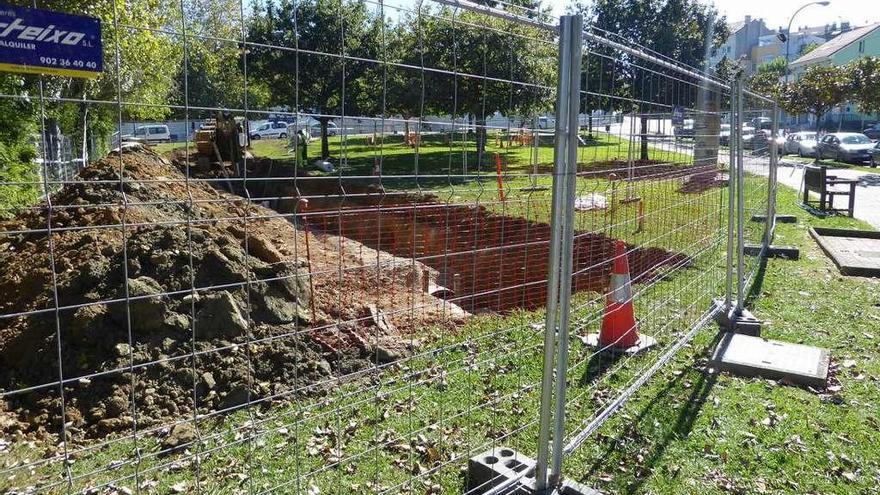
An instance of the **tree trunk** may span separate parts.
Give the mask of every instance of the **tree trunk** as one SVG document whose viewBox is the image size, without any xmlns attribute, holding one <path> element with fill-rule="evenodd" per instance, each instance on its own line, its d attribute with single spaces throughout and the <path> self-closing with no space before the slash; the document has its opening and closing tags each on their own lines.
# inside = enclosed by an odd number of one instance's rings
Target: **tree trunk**
<svg viewBox="0 0 880 495">
<path fill-rule="evenodd" d="M 814 163 L 820 163 L 820 157 L 818 143 L 820 139 L 819 133 L 820 129 L 820 120 L 823 114 L 824 113 L 817 113 L 813 115 L 815 115 L 816 121 L 815 126 L 816 138 L 817 144 L 815 148 L 814 158 Z"/>
<path fill-rule="evenodd" d="M 321 157 L 324 161 L 328 160 L 330 155 L 329 150 L 328 127 L 329 117 L 320 117 L 319 119 L 321 134 Z"/>
<path fill-rule="evenodd" d="M 485 126 L 486 120 L 477 118 L 476 123 L 475 133 L 477 150 L 477 164 L 478 170 L 482 170 L 484 160 L 487 132 Z"/>
<path fill-rule="evenodd" d="M 640 140 L 641 142 L 640 159 L 646 162 L 649 158 L 648 133 L 648 119 L 647 115 L 640 115 Z"/>
<path fill-rule="evenodd" d="M 706 83 L 701 83 L 697 97 L 697 106 L 698 112 L 694 117 L 694 164 L 700 166 L 717 164 L 720 141 L 720 93 L 712 88 Z"/>
</svg>

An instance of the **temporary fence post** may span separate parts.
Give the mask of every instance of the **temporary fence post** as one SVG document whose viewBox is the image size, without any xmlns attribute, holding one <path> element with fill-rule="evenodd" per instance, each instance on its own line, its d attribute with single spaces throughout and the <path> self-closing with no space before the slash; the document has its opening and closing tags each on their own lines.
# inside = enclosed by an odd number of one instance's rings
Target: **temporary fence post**
<svg viewBox="0 0 880 495">
<path fill-rule="evenodd" d="M 744 176 L 744 153 L 741 136 L 743 120 L 743 88 L 742 73 L 737 76 L 736 90 L 737 94 L 737 130 L 738 131 L 736 156 L 737 186 L 737 254 L 738 258 L 737 263 L 737 296 L 736 315 L 741 314 L 744 306 L 744 272 L 745 268 L 744 251 L 744 216 L 745 209 Z"/>
<path fill-rule="evenodd" d="M 726 275 L 725 309 L 728 313 L 732 305 L 734 261 L 734 246 L 735 240 L 734 231 L 736 195 L 735 165 L 736 161 L 736 150 L 738 146 L 738 140 L 740 133 L 739 127 L 737 123 L 736 108 L 737 94 L 735 79 L 730 86 L 730 112 L 729 117 L 730 123 L 728 181 L 728 211 L 727 246 Z"/>
<path fill-rule="evenodd" d="M 573 264 L 573 238 L 574 208 L 577 174 L 577 160 L 580 100 L 580 85 L 582 50 L 582 16 L 571 16 L 571 26 L 567 34 L 570 38 L 568 55 L 569 59 L 568 125 L 567 134 L 567 157 L 565 161 L 566 191 L 563 215 L 565 221 L 562 232 L 561 275 L 558 310 L 559 316 L 559 329 L 558 334 L 559 348 L 556 378 L 556 405 L 552 452 L 553 457 L 550 481 L 555 486 L 560 480 L 563 456 L 563 448 L 568 365 L 570 304 Z"/>
<path fill-rule="evenodd" d="M 765 250 L 769 247 L 772 242 L 776 224 L 775 216 L 776 206 L 777 183 L 778 163 L 779 159 L 778 148 L 774 140 L 778 138 L 779 130 L 779 111 L 777 103 L 774 102 L 773 106 L 772 121 L 772 134 L 774 141 L 771 147 L 770 158 L 770 168 L 768 172 L 768 188 L 767 213 L 765 225 L 765 233 L 764 242 Z"/>
<path fill-rule="evenodd" d="M 553 379 L 556 331 L 558 320 L 558 309 L 557 305 L 560 285 L 561 253 L 561 245 L 564 220 L 566 183 L 565 165 L 567 154 L 568 136 L 567 129 L 570 98 L 570 59 L 568 55 L 571 41 L 572 16 L 561 16 L 559 27 L 559 44 L 556 109 L 554 163 L 551 214 L 551 237 L 549 241 L 549 257 L 547 291 L 547 309 L 545 323 L 544 346 L 544 357 L 539 424 L 538 451 L 536 462 L 536 488 L 541 491 L 548 487 L 548 468 L 551 413 L 553 396 Z"/>
</svg>

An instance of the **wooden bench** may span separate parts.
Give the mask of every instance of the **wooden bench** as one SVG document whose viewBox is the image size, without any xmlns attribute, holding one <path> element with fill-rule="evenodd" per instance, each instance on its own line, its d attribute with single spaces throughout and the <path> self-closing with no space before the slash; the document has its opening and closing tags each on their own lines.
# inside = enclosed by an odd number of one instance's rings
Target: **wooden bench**
<svg viewBox="0 0 880 495">
<path fill-rule="evenodd" d="M 847 212 L 849 217 L 853 216 L 855 201 L 855 190 L 858 180 L 839 179 L 835 176 L 827 174 L 827 167 L 821 166 L 805 165 L 804 170 L 804 187 L 803 200 L 804 204 L 811 207 L 817 204 L 820 211 Z M 834 207 L 834 196 L 848 196 L 848 207 L 844 209 Z M 810 191 L 819 195 L 819 201 L 810 200 Z"/>
</svg>

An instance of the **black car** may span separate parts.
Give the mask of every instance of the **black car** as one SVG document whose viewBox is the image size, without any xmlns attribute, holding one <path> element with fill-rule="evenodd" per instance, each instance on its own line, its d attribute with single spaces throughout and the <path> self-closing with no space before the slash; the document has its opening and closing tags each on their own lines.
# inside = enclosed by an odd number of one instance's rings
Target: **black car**
<svg viewBox="0 0 880 495">
<path fill-rule="evenodd" d="M 880 124 L 876 124 L 872 127 L 864 130 L 862 133 L 872 140 L 880 140 Z"/>
<path fill-rule="evenodd" d="M 869 149 L 868 151 L 870 162 L 870 167 L 876 167 L 880 162 L 880 141 L 878 141 L 873 148 Z"/>
</svg>

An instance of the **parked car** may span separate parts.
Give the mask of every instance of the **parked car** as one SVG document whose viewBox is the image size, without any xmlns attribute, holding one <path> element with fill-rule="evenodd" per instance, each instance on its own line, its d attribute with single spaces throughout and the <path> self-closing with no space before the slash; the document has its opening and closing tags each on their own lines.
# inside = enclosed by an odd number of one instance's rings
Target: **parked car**
<svg viewBox="0 0 880 495">
<path fill-rule="evenodd" d="M 339 127 L 334 122 L 330 121 L 327 124 L 327 136 L 335 136 L 339 134 Z M 321 133 L 321 128 L 320 123 L 316 123 L 310 126 L 310 133 L 312 137 L 320 137 Z"/>
<path fill-rule="evenodd" d="M 838 161 L 843 162 L 848 162 L 852 161 L 861 162 L 867 161 L 870 157 L 868 151 L 874 147 L 874 143 L 865 135 L 860 133 L 831 133 L 822 137 L 817 146 L 817 152 L 819 159 L 826 158 L 833 158 Z"/>
<path fill-rule="evenodd" d="M 149 143 L 166 142 L 170 142 L 171 136 L 169 129 L 167 125 L 146 125 L 137 127 L 133 135 L 131 136 L 123 136 L 124 139 Z"/>
<path fill-rule="evenodd" d="M 682 125 L 674 127 L 674 135 L 676 140 L 685 139 L 692 139 L 695 137 L 694 120 L 690 119 L 685 119 Z"/>
<path fill-rule="evenodd" d="M 815 132 L 796 132 L 788 134 L 784 145 L 783 154 L 796 154 L 801 157 L 810 157 L 815 155 L 817 141 L 816 140 L 817 136 Z"/>
<path fill-rule="evenodd" d="M 870 163 L 870 167 L 876 167 L 880 162 L 880 141 L 878 141 L 873 148 L 868 150 Z"/>
<path fill-rule="evenodd" d="M 756 133 L 756 128 L 749 125 L 744 125 L 742 128 L 742 135 L 743 143 L 746 147 L 750 147 Z M 721 124 L 719 136 L 719 144 L 723 146 L 730 146 L 731 124 Z"/>
<path fill-rule="evenodd" d="M 772 119 L 765 117 L 756 117 L 749 122 L 753 128 L 760 130 L 772 130 Z"/>
<path fill-rule="evenodd" d="M 779 135 L 773 138 L 774 143 L 776 144 L 777 154 L 781 156 L 784 152 L 784 147 L 786 140 L 785 136 Z M 765 131 L 769 135 L 773 133 L 770 131 Z"/>
<path fill-rule="evenodd" d="M 767 146 L 767 136 L 764 132 L 748 126 L 744 126 L 742 132 L 741 139 L 743 148 L 753 150 L 766 150 Z"/>
<path fill-rule="evenodd" d="M 872 125 L 873 126 L 864 130 L 862 133 L 872 140 L 880 140 L 880 123 Z"/>
<path fill-rule="evenodd" d="M 731 127 L 730 124 L 721 124 L 720 128 L 719 139 L 719 144 L 722 146 L 729 146 L 730 142 L 730 131 Z"/>
<path fill-rule="evenodd" d="M 278 121 L 274 122 L 267 122 L 259 125 L 250 131 L 250 140 L 271 139 L 285 139 L 288 135 L 288 124 L 285 122 Z"/>
</svg>

